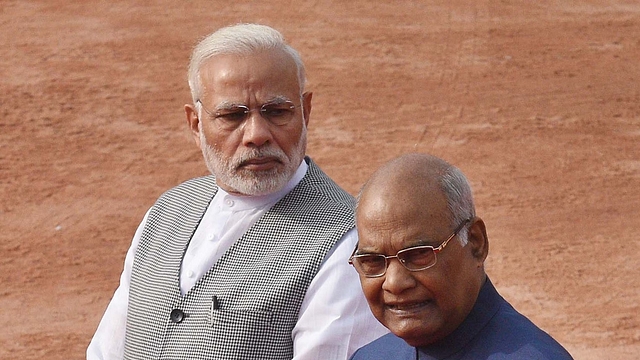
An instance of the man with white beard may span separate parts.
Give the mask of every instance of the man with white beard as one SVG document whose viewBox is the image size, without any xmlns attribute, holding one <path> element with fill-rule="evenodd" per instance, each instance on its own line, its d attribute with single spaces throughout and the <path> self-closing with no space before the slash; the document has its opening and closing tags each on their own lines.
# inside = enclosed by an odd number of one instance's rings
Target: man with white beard
<svg viewBox="0 0 640 360">
<path fill-rule="evenodd" d="M 360 289 L 357 273 L 351 269 L 347 261 L 357 241 L 354 225 L 354 199 L 325 175 L 309 157 L 305 157 L 307 128 L 310 119 L 312 93 L 305 90 L 305 69 L 298 53 L 284 42 L 281 34 L 270 27 L 252 24 L 241 24 L 220 29 L 202 40 L 193 51 L 188 74 L 193 103 L 185 106 L 187 123 L 212 175 L 187 181 L 163 194 L 145 216 L 136 233 L 126 257 L 120 283 L 87 350 L 87 359 L 347 359 L 357 348 L 388 332 L 374 318 Z"/>
</svg>

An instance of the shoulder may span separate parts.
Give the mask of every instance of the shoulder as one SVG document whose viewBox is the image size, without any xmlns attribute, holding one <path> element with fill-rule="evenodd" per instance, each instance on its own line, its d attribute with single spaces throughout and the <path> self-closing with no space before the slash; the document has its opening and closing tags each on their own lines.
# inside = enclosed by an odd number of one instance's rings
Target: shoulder
<svg viewBox="0 0 640 360">
<path fill-rule="evenodd" d="M 485 338 L 484 344 L 493 344 L 498 347 L 500 351 L 506 351 L 515 355 L 533 359 L 572 359 L 569 354 L 556 340 L 526 317 L 513 308 L 507 301 L 501 298 L 501 304 L 500 309 L 485 330 L 486 337 L 494 337 L 494 339 L 489 341 Z"/>
<path fill-rule="evenodd" d="M 156 201 L 152 207 L 150 212 L 152 215 L 158 212 L 163 212 L 169 210 L 176 212 L 180 212 L 187 208 L 206 206 L 217 191 L 217 187 L 213 176 L 205 176 L 201 177 L 195 178 L 186 181 L 164 192 Z"/>
<path fill-rule="evenodd" d="M 305 157 L 309 167 L 305 176 L 294 191 L 303 189 L 309 193 L 312 194 L 320 200 L 350 209 L 353 209 L 355 205 L 355 198 L 343 189 L 337 184 L 309 157 Z"/>
<path fill-rule="evenodd" d="M 210 194 L 218 189 L 217 188 L 214 176 L 210 175 L 190 179 L 183 182 L 164 192 L 159 198 L 159 200 L 177 197 L 188 197 L 199 194 Z"/>
<path fill-rule="evenodd" d="M 169 193 L 173 193 L 182 191 L 205 190 L 216 189 L 215 177 L 211 175 L 205 176 L 194 178 L 187 180 L 168 190 L 165 194 Z"/>
<path fill-rule="evenodd" d="M 351 360 L 383 360 L 396 359 L 400 360 L 405 359 L 415 359 L 416 349 L 408 345 L 405 341 L 391 333 L 389 333 L 358 349 L 351 358 Z"/>
</svg>

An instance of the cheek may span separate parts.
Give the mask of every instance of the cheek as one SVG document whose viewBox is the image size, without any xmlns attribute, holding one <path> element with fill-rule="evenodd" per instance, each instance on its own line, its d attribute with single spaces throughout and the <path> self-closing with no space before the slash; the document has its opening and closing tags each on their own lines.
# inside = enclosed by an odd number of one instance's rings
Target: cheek
<svg viewBox="0 0 640 360">
<path fill-rule="evenodd" d="M 438 270 L 437 276 L 428 277 L 424 277 L 421 282 L 423 286 L 427 288 L 433 295 L 436 299 L 439 307 L 441 311 L 447 314 L 456 313 L 466 307 L 465 302 L 469 295 L 467 287 L 470 282 L 469 278 L 459 263 L 453 263 L 449 264 L 443 262 Z"/>
<path fill-rule="evenodd" d="M 201 140 L 208 145 L 218 152 L 223 154 L 229 156 L 234 154 L 238 146 L 237 137 L 237 133 L 230 133 L 224 134 L 214 130 L 210 128 L 205 128 L 203 132 L 201 132 Z"/>
<path fill-rule="evenodd" d="M 382 308 L 382 283 L 379 279 L 365 278 L 361 278 L 361 283 L 363 292 L 365 296 L 373 313 L 377 317 Z"/>
<path fill-rule="evenodd" d="M 456 288 L 456 282 L 455 275 L 446 268 L 440 267 L 434 267 L 421 272 L 414 273 L 414 277 L 417 283 L 416 288 L 420 290 L 419 292 L 424 297 L 435 301 L 439 309 L 445 309 L 457 306 L 451 301 L 457 297 L 457 295 L 451 292 Z"/>
<path fill-rule="evenodd" d="M 293 151 L 295 151 L 300 144 L 302 142 L 306 143 L 306 129 L 302 128 L 302 124 L 293 124 L 289 127 L 276 128 L 272 131 L 273 139 L 277 146 L 286 153 L 290 156 Z"/>
</svg>

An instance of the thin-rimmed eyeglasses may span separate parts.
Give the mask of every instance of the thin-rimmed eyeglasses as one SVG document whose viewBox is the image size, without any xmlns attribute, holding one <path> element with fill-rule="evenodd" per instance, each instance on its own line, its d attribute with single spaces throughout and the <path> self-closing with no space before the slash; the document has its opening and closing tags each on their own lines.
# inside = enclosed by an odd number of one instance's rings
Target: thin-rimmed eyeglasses
<svg viewBox="0 0 640 360">
<path fill-rule="evenodd" d="M 446 246 L 472 219 L 467 219 L 462 222 L 446 240 L 437 247 L 422 245 L 406 248 L 399 251 L 394 255 L 372 254 L 374 253 L 357 254 L 357 245 L 349 259 L 349 263 L 362 275 L 369 278 L 381 277 L 385 274 L 389 263 L 389 259 L 397 258 L 402 265 L 409 271 L 418 271 L 425 270 L 435 265 L 437 261 L 436 254 L 442 251 Z"/>
<path fill-rule="evenodd" d="M 291 100 L 278 100 L 265 103 L 253 109 L 245 105 L 235 104 L 225 107 L 219 109 L 214 112 L 210 111 L 205 107 L 200 99 L 196 101 L 202 108 L 215 122 L 219 126 L 223 129 L 230 130 L 237 128 L 249 117 L 251 112 L 255 110 L 259 111 L 260 116 L 268 121 L 272 124 L 278 126 L 282 126 L 288 124 L 295 117 L 296 109 L 303 105 L 295 105 Z"/>
</svg>

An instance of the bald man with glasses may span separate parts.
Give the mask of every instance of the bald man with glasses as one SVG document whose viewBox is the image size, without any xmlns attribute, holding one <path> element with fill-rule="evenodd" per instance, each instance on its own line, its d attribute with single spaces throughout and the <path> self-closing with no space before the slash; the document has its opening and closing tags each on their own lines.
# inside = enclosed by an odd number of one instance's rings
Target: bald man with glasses
<svg viewBox="0 0 640 360">
<path fill-rule="evenodd" d="M 361 285 L 374 316 L 392 332 L 359 349 L 351 360 L 518 359 L 537 359 L 560 360 L 571 359 L 570 354 L 551 337 L 518 312 L 500 296 L 485 273 L 484 262 L 488 254 L 488 240 L 484 221 L 476 215 L 469 183 L 459 169 L 436 157 L 424 154 L 408 154 L 395 159 L 381 167 L 362 188 L 356 211 L 356 226 L 360 240 L 349 261 L 359 273 Z"/>
</svg>

